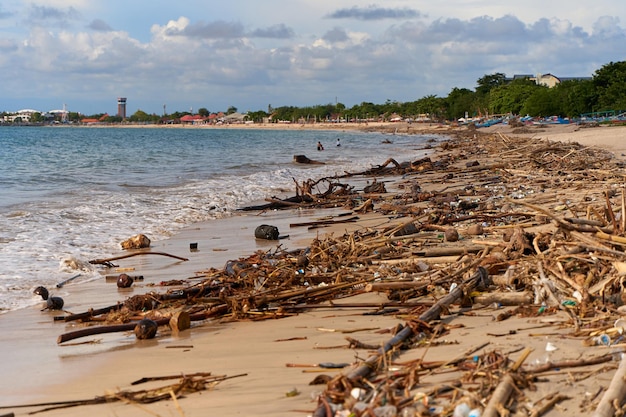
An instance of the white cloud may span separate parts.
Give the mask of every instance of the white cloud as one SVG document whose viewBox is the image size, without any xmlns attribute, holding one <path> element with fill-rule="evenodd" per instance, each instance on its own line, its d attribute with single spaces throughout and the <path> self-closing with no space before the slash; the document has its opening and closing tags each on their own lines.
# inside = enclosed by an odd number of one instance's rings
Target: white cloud
<svg viewBox="0 0 626 417">
<path fill-rule="evenodd" d="M 430 94 L 445 95 L 454 87 L 473 88 L 478 77 L 495 72 L 516 73 L 548 72 L 562 76 L 589 76 L 603 64 L 624 59 L 625 31 L 620 22 L 626 17 L 626 11 L 621 5 L 621 14 L 610 17 L 587 13 L 584 22 L 567 17 L 543 15 L 541 9 L 530 4 L 514 10 L 485 7 L 482 1 L 453 1 L 444 9 L 427 4 L 416 7 L 412 1 L 379 2 L 379 6 L 357 8 L 343 0 L 331 2 L 325 0 L 290 2 L 285 8 L 289 15 L 270 13 L 271 5 L 242 1 L 238 8 L 226 5 L 222 14 L 200 1 L 190 0 L 188 5 L 194 12 L 171 5 L 167 15 L 151 15 L 141 0 L 128 6 L 132 9 L 142 5 L 148 15 L 138 15 L 132 25 L 112 12 L 121 2 L 114 0 L 108 8 L 88 2 L 68 1 L 36 2 L 37 25 L 20 27 L 20 32 L 6 29 L 12 19 L 23 20 L 26 14 L 0 19 L 0 69 L 5 77 L 20 79 L 20 83 L 6 83 L 0 87 L 0 110 L 21 107 L 38 107 L 37 103 L 19 101 L 30 99 L 81 103 L 86 113 L 111 112 L 117 95 L 127 95 L 131 112 L 134 106 L 148 112 L 160 112 L 165 102 L 169 111 L 203 107 L 216 110 L 232 105 L 250 110 L 265 109 L 268 105 L 315 105 L 334 101 L 335 96 L 349 106 L 363 101 L 382 102 L 386 100 L 411 101 Z M 576 16 L 577 6 L 568 9 Z"/>
</svg>

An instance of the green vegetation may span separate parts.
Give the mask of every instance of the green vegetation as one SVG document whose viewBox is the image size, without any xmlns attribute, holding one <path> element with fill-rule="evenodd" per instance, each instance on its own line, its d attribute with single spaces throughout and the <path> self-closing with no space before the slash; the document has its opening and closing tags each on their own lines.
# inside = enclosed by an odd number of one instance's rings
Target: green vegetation
<svg viewBox="0 0 626 417">
<path fill-rule="evenodd" d="M 347 108 L 342 103 L 302 107 L 285 106 L 272 109 L 273 119 L 293 122 L 390 120 L 396 114 L 404 119 L 415 120 L 426 119 L 439 121 L 446 120 L 456 120 L 466 115 L 470 117 L 500 114 L 529 115 L 535 117 L 557 116 L 575 118 L 585 113 L 615 110 L 626 110 L 626 61 L 603 65 L 590 79 L 577 79 L 564 81 L 551 88 L 538 84 L 527 78 L 508 80 L 504 74 L 498 73 L 486 75 L 477 80 L 475 91 L 464 88 L 453 88 L 447 97 L 443 98 L 430 95 L 415 101 L 402 103 L 388 100 L 383 105 L 366 102 Z M 252 120 L 257 121 L 270 114 L 261 111 L 252 113 Z"/>
<path fill-rule="evenodd" d="M 446 98 L 429 95 L 412 102 L 400 102 L 388 100 L 383 104 L 364 102 L 348 108 L 342 103 L 319 105 L 303 107 L 285 106 L 274 108 L 269 105 L 267 110 L 248 111 L 248 120 L 258 123 L 266 121 L 300 123 L 325 122 L 357 122 L 399 119 L 416 121 L 427 120 L 435 121 L 454 120 L 464 117 L 513 114 L 537 117 L 556 116 L 574 118 L 591 113 L 598 114 L 606 112 L 626 110 L 626 61 L 608 63 L 597 70 L 591 78 L 566 80 L 551 88 L 538 84 L 527 78 L 517 78 L 510 80 L 502 73 L 487 74 L 477 80 L 475 90 L 454 87 Z M 172 123 L 191 113 L 187 112 L 177 112 L 167 115 L 148 114 L 142 110 L 138 110 L 125 121 L 135 123 Z M 87 116 L 107 123 L 119 123 L 124 122 L 119 116 L 97 115 Z M 76 113 L 69 113 L 68 121 L 77 122 L 86 117 Z M 207 108 L 199 108 L 198 115 L 208 117 L 211 113 Z M 231 105 L 224 114 L 237 113 L 237 108 Z M 39 113 L 32 116 L 35 123 L 44 121 Z"/>
</svg>

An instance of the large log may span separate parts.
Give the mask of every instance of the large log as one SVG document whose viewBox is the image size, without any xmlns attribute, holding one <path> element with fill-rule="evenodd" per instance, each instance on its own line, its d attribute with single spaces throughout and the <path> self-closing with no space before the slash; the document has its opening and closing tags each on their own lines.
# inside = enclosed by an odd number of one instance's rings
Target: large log
<svg viewBox="0 0 626 417">
<path fill-rule="evenodd" d="M 132 331 L 136 328 L 137 322 L 133 322 L 125 324 L 104 326 L 94 326 L 88 327 L 63 334 L 58 337 L 57 342 L 59 344 L 79 338 L 99 334 Z M 227 310 L 228 306 L 224 304 L 221 304 L 210 309 L 208 312 L 198 313 L 189 316 L 189 321 L 199 321 L 204 320 L 216 314 L 221 313 Z M 153 320 L 160 326 L 169 324 L 171 319 L 169 318 L 161 318 L 163 319 Z"/>
</svg>

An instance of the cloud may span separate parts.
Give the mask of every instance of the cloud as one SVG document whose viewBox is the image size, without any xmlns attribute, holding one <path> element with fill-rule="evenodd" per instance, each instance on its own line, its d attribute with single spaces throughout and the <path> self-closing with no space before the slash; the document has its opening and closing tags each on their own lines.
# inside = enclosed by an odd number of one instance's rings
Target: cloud
<svg viewBox="0 0 626 417">
<path fill-rule="evenodd" d="M 348 41 L 349 37 L 346 31 L 340 28 L 333 28 L 333 29 L 327 32 L 326 33 L 322 38 L 324 40 L 331 43 L 344 42 Z"/>
<path fill-rule="evenodd" d="M 3 84 L 3 97 L 35 97 L 37 102 L 49 97 L 72 104 L 72 108 L 90 114 L 112 110 L 107 107 L 118 96 L 129 96 L 129 111 L 136 106 L 147 112 L 160 112 L 165 102 L 169 111 L 203 107 L 218 111 L 232 105 L 244 110 L 266 109 L 268 104 L 301 106 L 329 103 L 336 97 L 348 106 L 361 102 L 412 101 L 431 94 L 445 96 L 453 87 L 474 88 L 477 79 L 486 74 L 552 73 L 558 76 L 589 76 L 607 62 L 623 59 L 618 53 L 626 42 L 624 29 L 614 17 L 599 17 L 591 30 L 587 32 L 567 19 L 541 18 L 527 24 L 514 15 L 445 18 L 432 21 L 409 18 L 422 15 L 414 11 L 402 14 L 403 9 L 384 9 L 372 6 L 335 11 L 333 19 L 351 14 L 355 20 L 345 27 L 335 26 L 338 20 L 315 20 L 306 16 L 308 26 L 291 19 L 289 25 L 272 20 L 254 19 L 255 27 L 235 20 L 199 21 L 183 17 L 176 19 L 147 17 L 145 22 L 152 27 L 149 34 L 116 29 L 125 25 L 110 15 L 92 12 L 82 25 L 75 30 L 53 30 L 40 24 L 20 28 L 21 32 L 0 37 L 0 70 L 7 79 L 20 79 L 24 82 Z M 71 7 L 57 9 L 41 7 L 31 14 L 41 22 L 57 23 L 77 18 Z M 367 13 L 388 19 L 393 16 L 404 21 L 364 19 Z M 76 109 L 79 99 L 88 104 L 84 108 Z M 36 102 L 21 107 L 37 107 Z M 320 11 L 317 16 L 329 16 Z"/>
<path fill-rule="evenodd" d="M 407 8 L 387 8 L 379 7 L 375 5 L 372 5 L 364 8 L 356 6 L 349 8 L 340 9 L 328 15 L 329 18 L 334 19 L 353 19 L 366 21 L 388 19 L 411 19 L 421 17 L 421 13 L 413 9 Z"/>
<path fill-rule="evenodd" d="M 102 32 L 108 32 L 113 30 L 112 27 L 107 24 L 107 23 L 100 19 L 94 19 L 87 27 L 95 31 Z"/>
<path fill-rule="evenodd" d="M 55 25 L 63 27 L 68 25 L 72 21 L 78 20 L 81 16 L 77 9 L 71 6 L 64 9 L 57 8 L 46 6 L 31 5 L 27 12 L 27 23 L 36 22 Z"/>
<path fill-rule="evenodd" d="M 201 22 L 190 24 L 187 18 L 185 22 L 178 21 L 184 25 L 167 26 L 166 34 L 170 36 L 183 36 L 195 38 L 214 39 L 228 39 L 241 38 L 244 34 L 244 28 L 242 24 L 237 22 L 213 21 L 215 22 Z"/>
<path fill-rule="evenodd" d="M 257 29 L 247 34 L 248 37 L 259 38 L 287 39 L 291 39 L 295 37 L 294 31 L 290 28 L 283 24 L 279 24 L 267 28 L 261 29 Z"/>
<path fill-rule="evenodd" d="M 0 4 L 0 19 L 8 19 L 14 16 L 15 14 L 16 13 L 4 11 Z"/>
</svg>

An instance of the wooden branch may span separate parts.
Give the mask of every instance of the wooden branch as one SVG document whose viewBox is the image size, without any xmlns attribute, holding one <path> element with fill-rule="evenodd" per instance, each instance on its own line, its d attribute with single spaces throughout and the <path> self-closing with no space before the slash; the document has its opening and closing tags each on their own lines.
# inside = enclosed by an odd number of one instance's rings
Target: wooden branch
<svg viewBox="0 0 626 417">
<path fill-rule="evenodd" d="M 128 258 L 141 255 L 158 255 L 170 257 L 184 261 L 188 261 L 188 258 L 185 258 L 163 252 L 138 252 L 109 258 L 92 260 L 89 261 L 90 264 L 106 264 L 116 260 Z"/>
<path fill-rule="evenodd" d="M 620 364 L 614 375 L 609 387 L 604 394 L 592 417 L 610 417 L 615 416 L 619 409 L 616 410 L 615 407 L 621 407 L 626 397 L 626 385 L 625 381 L 626 375 L 626 355 L 622 354 Z"/>
<path fill-rule="evenodd" d="M 358 216 L 354 216 L 347 219 L 337 220 L 324 220 L 308 222 L 296 223 L 292 223 L 288 226 L 290 227 L 310 226 L 323 225 L 328 225 L 344 223 L 357 221 L 359 218 Z"/>
<path fill-rule="evenodd" d="M 484 410 L 482 417 L 498 417 L 501 415 L 499 410 L 507 401 L 515 387 L 516 387 L 515 382 L 511 374 L 505 374 L 493 393 L 492 396 Z"/>
</svg>

